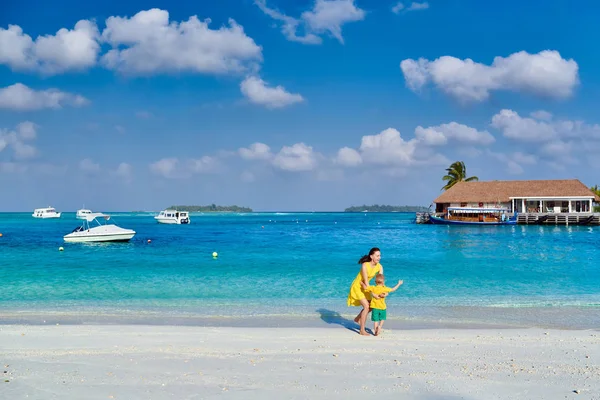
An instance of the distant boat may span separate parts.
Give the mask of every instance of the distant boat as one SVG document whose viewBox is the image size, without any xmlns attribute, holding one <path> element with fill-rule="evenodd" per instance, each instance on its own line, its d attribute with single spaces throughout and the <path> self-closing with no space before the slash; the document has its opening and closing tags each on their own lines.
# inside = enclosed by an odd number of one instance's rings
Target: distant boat
<svg viewBox="0 0 600 400">
<path fill-rule="evenodd" d="M 35 209 L 32 215 L 35 218 L 40 218 L 44 219 L 51 218 L 60 218 L 61 214 L 61 213 L 56 211 L 55 209 L 50 206 L 46 208 L 43 208 Z"/>
<path fill-rule="evenodd" d="M 188 211 L 183 211 L 171 210 L 167 209 L 162 211 L 158 215 L 154 217 L 158 223 L 169 224 L 190 224 L 190 219 Z"/>
<path fill-rule="evenodd" d="M 76 214 L 76 218 L 79 219 L 86 219 L 87 215 L 93 214 L 92 213 L 92 211 L 88 209 L 82 209 L 84 208 L 77 210 Z"/>
<path fill-rule="evenodd" d="M 441 216 L 439 215 L 429 215 L 429 222 L 433 224 L 454 225 L 516 225 L 517 221 L 517 217 L 516 213 L 511 218 L 507 214 L 508 209 L 502 208 L 480 208 L 458 207 L 448 207 L 446 213 Z"/>
<path fill-rule="evenodd" d="M 64 236 L 64 242 L 117 242 L 128 241 L 137 233 L 130 229 L 125 229 L 112 224 L 107 224 L 107 221 L 110 220 L 110 216 L 102 213 L 91 213 L 86 216 L 81 226 L 76 228 L 70 233 Z M 96 226 L 90 226 L 92 222 L 96 222 Z"/>
</svg>

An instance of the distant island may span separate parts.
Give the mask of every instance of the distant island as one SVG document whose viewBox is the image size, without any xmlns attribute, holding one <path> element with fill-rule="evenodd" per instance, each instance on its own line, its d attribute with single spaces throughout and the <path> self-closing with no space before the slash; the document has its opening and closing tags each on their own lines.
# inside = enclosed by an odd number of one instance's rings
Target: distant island
<svg viewBox="0 0 600 400">
<path fill-rule="evenodd" d="M 252 212 L 252 209 L 247 207 L 240 207 L 235 205 L 231 206 L 218 206 L 214 204 L 203 206 L 192 206 L 178 205 L 170 206 L 169 209 L 173 209 L 181 211 L 194 212 Z"/>
<path fill-rule="evenodd" d="M 394 212 L 424 212 L 429 210 L 429 207 L 419 206 L 403 206 L 381 205 L 376 205 L 367 206 L 369 205 L 353 206 L 345 209 L 344 212 Z"/>
</svg>

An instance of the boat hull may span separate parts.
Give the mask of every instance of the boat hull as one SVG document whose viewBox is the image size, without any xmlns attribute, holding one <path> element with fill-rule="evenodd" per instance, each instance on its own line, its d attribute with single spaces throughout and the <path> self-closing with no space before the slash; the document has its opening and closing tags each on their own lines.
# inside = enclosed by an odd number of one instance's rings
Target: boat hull
<svg viewBox="0 0 600 400">
<path fill-rule="evenodd" d="M 469 221 L 449 220 L 442 218 L 436 216 L 430 215 L 429 221 L 433 224 L 448 225 L 474 225 L 478 226 L 505 225 L 516 225 L 516 219 L 514 220 L 510 219 L 505 221 L 493 222 L 481 222 Z"/>
<path fill-rule="evenodd" d="M 60 211 L 59 213 L 55 213 L 46 215 L 42 214 L 42 215 L 37 214 L 32 214 L 32 217 L 36 218 L 45 219 L 56 218 L 60 218 L 61 214 Z"/>
<path fill-rule="evenodd" d="M 126 242 L 132 239 L 135 233 L 126 234 L 114 234 L 106 235 L 80 236 L 76 236 L 68 237 L 69 235 L 64 236 L 64 241 L 73 243 L 76 242 Z"/>
<path fill-rule="evenodd" d="M 64 242 L 122 242 L 131 240 L 136 233 L 136 232 L 130 229 L 126 229 L 118 227 L 115 225 L 105 225 L 89 229 L 79 229 L 64 236 Z"/>
<path fill-rule="evenodd" d="M 158 223 L 167 224 L 189 224 L 189 219 L 185 219 L 165 218 L 161 218 L 155 217 L 155 218 Z"/>
</svg>

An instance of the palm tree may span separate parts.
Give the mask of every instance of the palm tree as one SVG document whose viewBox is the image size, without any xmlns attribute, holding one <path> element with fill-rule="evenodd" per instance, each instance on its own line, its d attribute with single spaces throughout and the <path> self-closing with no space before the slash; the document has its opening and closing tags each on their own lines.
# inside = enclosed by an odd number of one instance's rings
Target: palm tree
<svg viewBox="0 0 600 400">
<path fill-rule="evenodd" d="M 466 169 L 465 165 L 463 161 L 456 161 L 450 165 L 450 167 L 446 169 L 447 173 L 442 179 L 448 183 L 441 190 L 446 190 L 450 188 L 459 182 L 463 182 L 478 181 L 478 176 L 473 176 L 466 178 Z"/>
<path fill-rule="evenodd" d="M 600 189 L 598 185 L 597 185 L 590 187 L 590 190 L 596 194 L 598 196 L 600 196 Z"/>
</svg>

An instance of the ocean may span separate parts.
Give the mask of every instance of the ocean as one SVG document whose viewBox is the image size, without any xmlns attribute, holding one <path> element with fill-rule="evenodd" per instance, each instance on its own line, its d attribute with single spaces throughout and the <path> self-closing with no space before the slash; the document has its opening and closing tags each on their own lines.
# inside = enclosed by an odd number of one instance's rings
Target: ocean
<svg viewBox="0 0 600 400">
<path fill-rule="evenodd" d="M 360 308 L 345 305 L 350 285 L 359 270 L 358 259 L 372 247 L 380 247 L 388 287 L 403 279 L 401 288 L 387 298 L 389 328 L 453 327 L 542 327 L 566 329 L 596 329 L 600 327 L 600 227 L 566 226 L 497 226 L 493 227 L 416 225 L 414 213 L 191 213 L 191 225 L 165 225 L 154 222 L 154 213 L 109 212 L 115 224 L 138 232 L 130 242 L 97 244 L 65 243 L 62 237 L 80 224 L 73 213 L 63 213 L 61 219 L 34 219 L 30 213 L 0 213 L 0 324 L 90 324 L 101 323 L 272 326 L 348 325 Z"/>
</svg>

